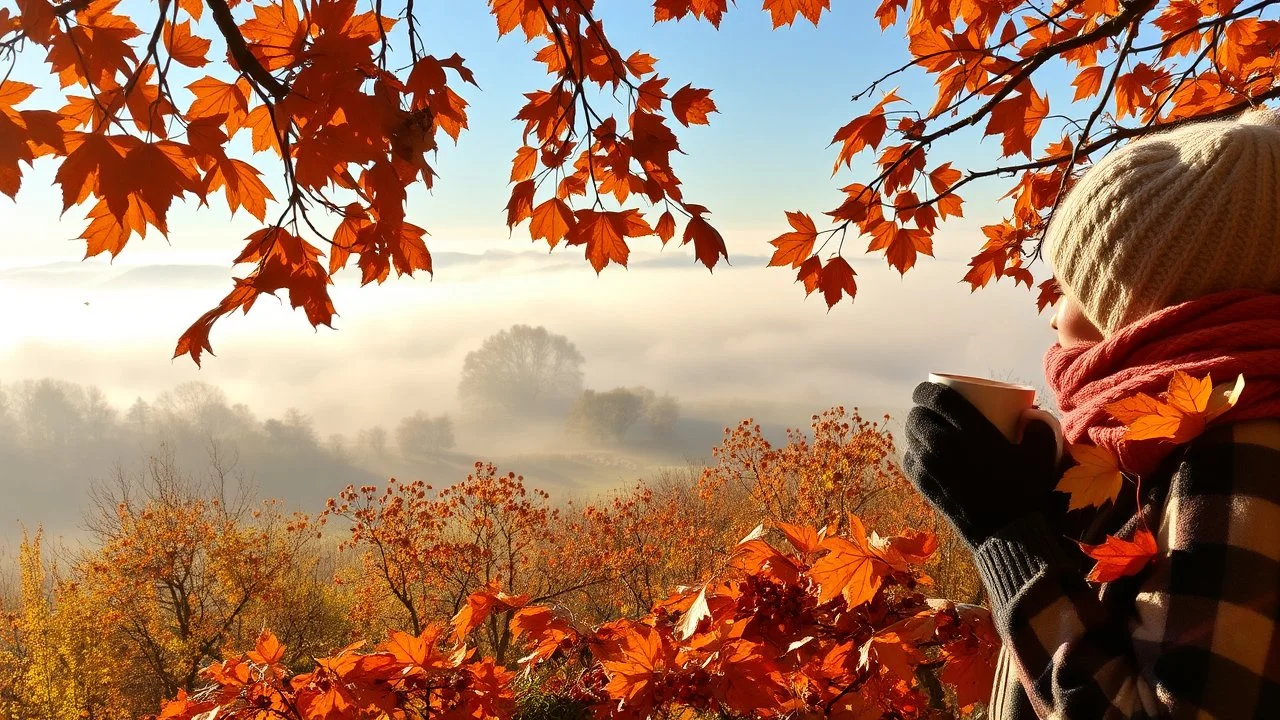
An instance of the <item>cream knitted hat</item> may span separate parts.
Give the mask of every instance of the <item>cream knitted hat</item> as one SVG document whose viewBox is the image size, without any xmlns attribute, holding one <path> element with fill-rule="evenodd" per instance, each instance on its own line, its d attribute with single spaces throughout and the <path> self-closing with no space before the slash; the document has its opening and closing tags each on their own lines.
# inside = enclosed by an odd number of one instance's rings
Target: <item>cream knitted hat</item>
<svg viewBox="0 0 1280 720">
<path fill-rule="evenodd" d="M 1063 291 L 1079 302 L 1088 318 L 1106 335 L 1161 308 L 1220 291 L 1245 288 L 1280 292 L 1280 114 L 1263 107 L 1226 120 L 1191 123 L 1137 140 L 1108 154 L 1085 173 L 1059 206 L 1045 234 L 1045 251 Z"/>
</svg>

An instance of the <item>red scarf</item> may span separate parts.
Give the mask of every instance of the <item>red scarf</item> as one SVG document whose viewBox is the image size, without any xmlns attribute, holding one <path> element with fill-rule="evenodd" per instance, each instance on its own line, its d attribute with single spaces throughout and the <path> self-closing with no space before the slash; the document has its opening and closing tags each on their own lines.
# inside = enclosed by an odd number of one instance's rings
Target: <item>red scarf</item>
<svg viewBox="0 0 1280 720">
<path fill-rule="evenodd" d="M 1243 290 L 1220 293 L 1166 308 L 1127 326 L 1105 341 L 1049 349 L 1045 359 L 1046 378 L 1057 397 L 1067 441 L 1073 443 L 1086 441 L 1112 451 L 1125 471 L 1139 476 L 1152 472 L 1176 447 L 1161 440 L 1123 441 L 1124 428 L 1104 410 L 1106 405 L 1142 392 L 1155 396 L 1166 390 L 1174 371 L 1180 370 L 1198 378 L 1211 374 L 1215 384 L 1233 380 L 1243 373 L 1246 386 L 1235 407 L 1216 420 L 1219 424 L 1280 416 L 1280 294 Z"/>
</svg>

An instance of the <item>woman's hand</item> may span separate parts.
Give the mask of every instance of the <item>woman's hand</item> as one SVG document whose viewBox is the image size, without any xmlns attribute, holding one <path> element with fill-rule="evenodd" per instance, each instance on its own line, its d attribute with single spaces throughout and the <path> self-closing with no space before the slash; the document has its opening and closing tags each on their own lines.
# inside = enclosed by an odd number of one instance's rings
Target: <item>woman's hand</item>
<svg viewBox="0 0 1280 720">
<path fill-rule="evenodd" d="M 1026 425 L 1021 443 L 1010 442 L 1000 431 L 954 389 L 928 381 L 917 386 L 913 394 L 914 407 L 907 419 L 904 471 L 927 500 L 946 517 L 973 548 L 977 546 L 1014 519 L 1038 511 L 1053 512 L 1063 498 L 1052 492 L 1058 480 L 1057 439 L 1053 428 L 1036 420 Z"/>
</svg>

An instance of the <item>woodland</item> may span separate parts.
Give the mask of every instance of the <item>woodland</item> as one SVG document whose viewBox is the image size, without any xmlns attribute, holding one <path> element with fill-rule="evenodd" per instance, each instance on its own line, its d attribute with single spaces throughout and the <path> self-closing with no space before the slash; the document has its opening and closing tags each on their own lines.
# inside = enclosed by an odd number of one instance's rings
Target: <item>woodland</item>
<svg viewBox="0 0 1280 720">
<path fill-rule="evenodd" d="M 84 547 L 56 548 L 36 526 L 23 535 L 0 629 L 0 711 L 13 718 L 157 718 L 161 720 L 345 720 L 393 718 L 779 718 L 852 720 L 981 717 L 998 643 L 967 555 L 904 481 L 889 425 L 837 406 L 772 441 L 750 418 L 726 428 L 706 463 L 659 473 L 589 500 L 558 498 L 483 458 L 461 473 L 357 481 L 309 508 L 255 495 L 218 451 L 193 464 L 164 451 L 97 484 Z M 310 326 L 332 325 L 335 276 L 370 284 L 434 271 L 427 229 L 408 220 L 410 198 L 437 183 L 436 151 L 468 130 L 468 99 L 481 85 L 463 57 L 422 43 L 432 9 L 412 0 L 4 0 L 0 15 L 0 192 L 15 198 L 35 163 L 53 164 L 63 212 L 80 218 L 86 256 L 117 256 L 148 232 L 167 236 L 174 201 L 253 216 L 261 227 L 228 243 L 229 291 L 175 339 L 174 358 L 212 363 L 214 328 L 269 294 L 284 298 Z M 850 121 L 830 131 L 838 207 L 781 209 L 769 263 L 831 307 L 860 295 L 851 257 L 865 252 L 903 275 L 933 253 L 940 227 L 966 213 L 965 195 L 993 183 L 1002 191 L 1003 221 L 983 226 L 963 279 L 976 291 L 998 280 L 1022 287 L 1041 310 L 1057 302 L 1058 288 L 1039 263 L 1042 233 L 1063 195 L 1091 162 L 1120 143 L 1198 119 L 1226 117 L 1278 97 L 1279 0 L 882 0 L 859 9 L 902 48 L 870 85 L 833 91 L 831 102 L 850 103 Z M 611 43 L 608 3 L 585 0 L 488 0 L 497 35 L 526 41 L 546 84 L 529 90 L 515 119 L 524 141 L 513 149 L 505 223 L 555 251 L 582 253 L 586 268 L 608 278 L 639 243 L 676 246 L 716 275 L 727 269 L 728 247 L 709 209 L 681 181 L 684 133 L 715 130 L 715 90 L 676 80 L 698 69 L 666 67 L 646 51 Z M 658 432 L 679 420 L 678 404 L 647 388 L 584 389 L 571 343 L 520 325 L 493 342 L 542 348 L 549 382 L 504 379 L 482 350 L 464 366 L 459 390 L 494 415 L 526 413 L 549 394 L 564 401 L 558 418 L 607 445 L 646 423 Z M 1175 375 L 1167 393 L 1118 402 L 1113 410 L 1132 441 L 1186 440 L 1239 395 L 1215 395 L 1211 379 Z M 726 13 L 764 12 L 780 34 L 799 22 L 820 28 L 834 10 L 832 0 L 652 0 L 654 34 L 679 21 L 719 26 Z M 1076 510 L 1114 501 L 1124 484 L 1114 458 L 1099 448 L 1077 445 L 1060 487 Z M 1155 553 L 1148 530 L 1088 548 L 1098 582 L 1135 572 Z M 446 453 L 453 425 L 426 409 L 396 426 L 401 452 Z M 38 381 L 16 388 L 21 431 L 42 442 L 87 443 L 92 431 L 44 434 L 36 413 L 58 388 Z M 977 159 L 948 156 L 954 138 L 990 138 L 999 149 Z M 305 423 L 288 419 L 251 425 L 254 433 L 296 433 Z M 82 412 L 104 405 L 85 392 Z"/>
</svg>

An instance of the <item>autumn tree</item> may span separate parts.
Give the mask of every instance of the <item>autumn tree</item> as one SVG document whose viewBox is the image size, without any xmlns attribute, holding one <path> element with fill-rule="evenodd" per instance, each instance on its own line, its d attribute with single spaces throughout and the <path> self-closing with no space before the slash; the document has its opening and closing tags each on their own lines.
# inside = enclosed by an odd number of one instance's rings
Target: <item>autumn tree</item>
<svg viewBox="0 0 1280 720">
<path fill-rule="evenodd" d="M 516 325 L 486 338 L 478 349 L 468 353 L 465 359 L 458 387 L 459 398 L 478 407 L 520 414 L 535 414 L 557 409 L 571 402 L 582 391 L 582 368 L 584 358 L 571 341 L 540 326 Z"/>
<path fill-rule="evenodd" d="M 914 491 L 898 464 L 898 454 L 886 420 L 868 421 L 856 411 L 837 406 L 812 416 L 809 430 L 794 428 L 787 430 L 785 443 L 778 445 L 766 438 L 760 425 L 749 418 L 726 430 L 723 442 L 712 451 L 714 462 L 703 471 L 698 488 L 710 512 L 729 513 L 727 537 L 740 536 L 762 519 L 819 526 L 837 522 L 851 514 L 857 514 L 879 532 L 900 532 L 911 528 L 932 530 L 946 551 L 937 555 L 929 571 L 944 581 L 945 596 L 973 601 L 982 593 L 976 572 L 957 538 Z"/>
<path fill-rule="evenodd" d="M 724 566 L 730 553 L 721 539 L 732 532 L 733 516 L 708 505 L 698 491 L 699 470 L 692 467 L 666 469 L 630 487 L 611 490 L 585 503 L 569 503 L 564 512 L 565 536 L 574 538 L 573 551 L 559 560 L 561 570 L 580 576 L 603 570 L 608 580 L 572 596 L 559 598 L 556 604 L 573 612 L 577 617 L 603 622 L 623 617 L 638 618 L 693 579 L 707 577 Z"/>
<path fill-rule="evenodd" d="M 59 720 L 70 716 L 103 720 L 127 720 L 127 701 L 119 692 L 119 679 L 127 673 L 114 661 L 116 652 L 109 626 L 74 574 L 64 574 L 65 566 L 60 567 L 54 554 L 46 551 L 41 528 L 30 534 L 23 532 L 18 555 L 19 591 L 6 619 L 6 632 L 0 641 L 0 705 L 6 717 L 20 717 L 35 720 Z"/>
<path fill-rule="evenodd" d="M 393 597 L 398 610 L 393 622 L 418 635 L 436 618 L 451 617 L 463 610 L 474 593 L 485 592 L 497 609 L 482 630 L 486 648 L 502 661 L 512 638 L 505 622 L 514 606 L 507 599 L 521 596 L 542 602 L 601 582 L 605 570 L 593 564 L 571 562 L 559 522 L 559 511 L 551 506 L 546 492 L 526 487 L 523 476 L 500 472 L 493 464 L 478 462 L 466 479 L 438 491 L 421 481 L 403 483 L 392 480 L 382 489 L 375 486 L 349 487 L 330 502 L 321 519 L 342 518 L 351 532 L 343 545 L 362 554 L 368 582 L 375 583 Z M 586 568 L 586 577 L 563 572 L 566 567 Z"/>
<path fill-rule="evenodd" d="M 193 476 L 178 466 L 170 452 L 153 456 L 137 474 L 119 470 L 113 482 L 101 486 L 89 525 L 98 546 L 78 562 L 77 574 L 88 604 L 100 614 L 122 659 L 133 670 L 123 675 L 121 691 L 135 714 L 149 712 L 161 698 L 195 688 L 201 668 L 218 657 L 224 644 L 244 641 L 245 623 L 265 608 L 295 595 L 287 583 L 298 580 L 298 568 L 307 566 L 301 551 L 309 536 L 300 520 L 290 520 L 272 506 L 252 503 L 232 469 L 212 456 L 207 477 Z"/>
</svg>

